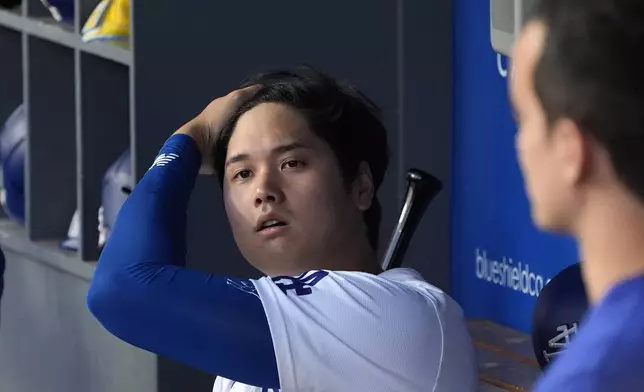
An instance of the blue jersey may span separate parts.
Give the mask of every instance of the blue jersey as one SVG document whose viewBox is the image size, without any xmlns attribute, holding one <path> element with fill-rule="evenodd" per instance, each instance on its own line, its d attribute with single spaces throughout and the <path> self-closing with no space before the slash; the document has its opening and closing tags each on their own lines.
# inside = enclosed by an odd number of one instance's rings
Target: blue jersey
<svg viewBox="0 0 644 392">
<path fill-rule="evenodd" d="M 644 276 L 623 282 L 615 287 L 594 307 L 580 324 L 579 331 L 563 353 L 552 364 L 535 386 L 534 392 L 574 392 L 635 391 L 644 390 L 644 304 Z"/>
</svg>

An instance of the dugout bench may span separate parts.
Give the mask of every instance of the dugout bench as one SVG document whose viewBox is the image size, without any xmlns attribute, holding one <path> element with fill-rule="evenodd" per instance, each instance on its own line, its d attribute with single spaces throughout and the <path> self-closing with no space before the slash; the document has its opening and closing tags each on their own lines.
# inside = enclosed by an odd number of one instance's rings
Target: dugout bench
<svg viewBox="0 0 644 392">
<path fill-rule="evenodd" d="M 494 323 L 486 320 L 472 320 L 467 323 L 475 345 L 479 372 L 479 392 L 501 392 L 505 391 L 518 392 L 530 391 L 533 384 L 541 372 L 533 352 L 531 340 L 529 335 Z"/>
</svg>

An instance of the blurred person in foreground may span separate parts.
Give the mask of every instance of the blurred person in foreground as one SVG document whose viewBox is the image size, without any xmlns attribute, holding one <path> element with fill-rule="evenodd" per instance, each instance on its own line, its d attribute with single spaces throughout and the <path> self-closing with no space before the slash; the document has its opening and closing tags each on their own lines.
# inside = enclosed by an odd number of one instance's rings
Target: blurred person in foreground
<svg viewBox="0 0 644 392">
<path fill-rule="evenodd" d="M 642 391 L 644 383 L 644 287 L 644 97 L 644 2 L 640 0 L 542 0 L 537 3 L 534 14 L 523 30 L 514 49 L 510 92 L 519 126 L 516 141 L 519 159 L 531 205 L 532 220 L 543 230 L 575 236 L 580 249 L 582 273 L 591 308 L 581 323 L 581 327 L 564 352 L 557 357 L 536 385 L 535 392 Z"/>
</svg>

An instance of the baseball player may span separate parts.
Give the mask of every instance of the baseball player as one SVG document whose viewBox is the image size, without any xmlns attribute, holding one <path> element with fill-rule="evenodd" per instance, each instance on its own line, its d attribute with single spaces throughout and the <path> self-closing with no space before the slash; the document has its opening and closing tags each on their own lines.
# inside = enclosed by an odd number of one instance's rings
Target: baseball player
<svg viewBox="0 0 644 392">
<path fill-rule="evenodd" d="M 299 391 L 404 392 L 426 391 L 473 392 L 477 386 L 477 372 L 472 343 L 459 305 L 408 267 L 381 271 L 376 254 L 380 209 L 375 195 L 387 167 L 387 134 L 371 103 L 356 90 L 310 68 L 259 75 L 249 86 L 212 101 L 203 112 L 167 139 L 155 161 L 124 204 L 99 262 L 88 295 L 88 308 L 110 333 L 145 350 L 161 354 L 218 376 L 212 391 Z M 186 209 L 200 166 L 202 174 L 216 172 L 221 183 L 225 207 L 236 242 L 245 258 L 267 276 L 257 279 L 242 279 L 208 274 L 184 268 Z"/>
<path fill-rule="evenodd" d="M 519 126 L 516 142 L 534 221 L 541 229 L 573 235 L 578 241 L 582 260 L 582 272 L 591 307 L 567 349 L 554 360 L 533 390 L 540 392 L 638 391 L 644 389 L 644 312 L 644 129 L 644 2 L 637 0 L 542 0 L 537 3 L 534 15 L 524 29 L 515 47 L 510 91 Z"/>
</svg>

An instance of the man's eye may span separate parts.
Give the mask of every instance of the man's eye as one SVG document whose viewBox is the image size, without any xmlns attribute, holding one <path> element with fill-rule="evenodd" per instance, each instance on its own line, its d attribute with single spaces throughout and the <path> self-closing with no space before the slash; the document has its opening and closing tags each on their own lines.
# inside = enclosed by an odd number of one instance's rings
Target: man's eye
<svg viewBox="0 0 644 392">
<path fill-rule="evenodd" d="M 283 168 L 291 168 L 289 169 L 298 168 L 304 166 L 304 163 L 300 161 L 296 160 L 289 160 L 285 162 L 284 161 Z"/>
<path fill-rule="evenodd" d="M 241 180 L 249 178 L 251 175 L 251 174 L 250 170 L 240 170 L 232 177 L 235 179 L 239 179 Z"/>
</svg>

